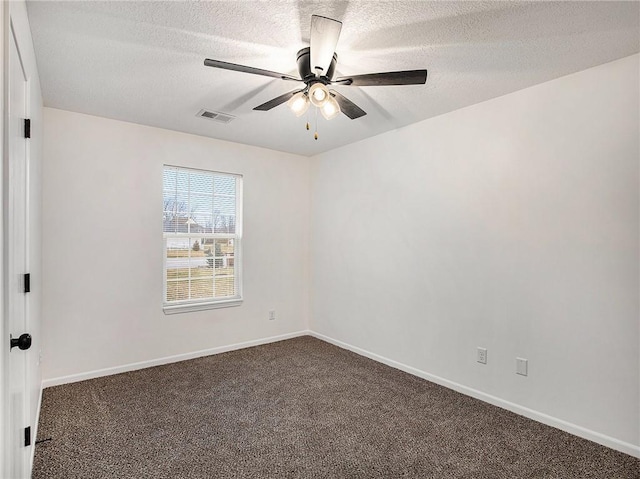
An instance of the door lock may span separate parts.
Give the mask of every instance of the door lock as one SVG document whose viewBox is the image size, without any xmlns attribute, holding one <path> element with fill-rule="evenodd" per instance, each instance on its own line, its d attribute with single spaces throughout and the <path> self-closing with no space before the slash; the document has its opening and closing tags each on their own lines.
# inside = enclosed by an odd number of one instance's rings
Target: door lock
<svg viewBox="0 0 640 479">
<path fill-rule="evenodd" d="M 32 339 L 31 335 L 25 333 L 21 335 L 20 334 L 19 338 L 14 338 L 10 336 L 10 350 L 17 346 L 21 350 L 26 350 L 30 348 L 32 343 Z"/>
</svg>

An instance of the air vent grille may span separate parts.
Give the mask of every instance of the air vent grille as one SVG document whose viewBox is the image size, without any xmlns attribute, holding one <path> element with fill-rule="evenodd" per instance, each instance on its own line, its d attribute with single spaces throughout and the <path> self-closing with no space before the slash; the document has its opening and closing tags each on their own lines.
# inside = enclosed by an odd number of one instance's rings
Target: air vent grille
<svg viewBox="0 0 640 479">
<path fill-rule="evenodd" d="M 228 123 L 235 119 L 235 117 L 229 114 L 202 109 L 198 112 L 196 116 L 211 120 L 222 123 Z"/>
</svg>

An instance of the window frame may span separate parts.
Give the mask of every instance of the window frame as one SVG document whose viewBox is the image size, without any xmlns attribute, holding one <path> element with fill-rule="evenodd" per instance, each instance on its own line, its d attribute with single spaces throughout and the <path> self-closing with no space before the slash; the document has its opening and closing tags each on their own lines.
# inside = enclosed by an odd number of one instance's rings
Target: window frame
<svg viewBox="0 0 640 479">
<path fill-rule="evenodd" d="M 238 306 L 243 302 L 242 260 L 243 206 L 243 174 L 233 173 L 167 164 L 163 164 L 162 172 L 163 176 L 161 192 L 162 193 L 163 207 L 162 211 L 164 214 L 164 173 L 166 169 L 175 169 L 179 171 L 194 172 L 199 172 L 214 176 L 235 177 L 235 233 L 177 233 L 165 232 L 162 225 L 163 277 L 163 293 L 162 306 L 165 314 L 172 314 Z M 195 299 L 191 299 L 167 302 L 167 242 L 167 238 L 189 238 L 189 245 L 195 239 L 234 239 L 234 277 L 235 295 L 231 297 Z M 215 283 L 215 273 L 213 277 Z"/>
</svg>

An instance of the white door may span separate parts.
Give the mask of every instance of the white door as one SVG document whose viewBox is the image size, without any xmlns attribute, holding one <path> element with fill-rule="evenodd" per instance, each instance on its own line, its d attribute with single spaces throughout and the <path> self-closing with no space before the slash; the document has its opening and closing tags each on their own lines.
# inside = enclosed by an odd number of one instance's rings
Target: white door
<svg viewBox="0 0 640 479">
<path fill-rule="evenodd" d="M 8 155 L 5 166 L 6 218 L 5 240 L 6 282 L 6 310 L 9 334 L 15 339 L 28 332 L 27 301 L 24 276 L 27 271 L 27 213 L 28 147 L 24 132 L 24 121 L 27 116 L 27 80 L 12 26 L 11 26 L 8 57 L 9 63 L 8 74 Z M 29 402 L 28 385 L 28 350 L 23 350 L 19 347 L 10 347 L 9 338 L 2 338 L 8 352 L 8 372 L 9 376 L 7 432 L 9 469 L 10 479 L 21 479 L 27 477 L 30 448 L 25 446 L 25 428 L 29 426 L 28 421 Z M 20 347 L 27 346 L 25 340 Z"/>
</svg>

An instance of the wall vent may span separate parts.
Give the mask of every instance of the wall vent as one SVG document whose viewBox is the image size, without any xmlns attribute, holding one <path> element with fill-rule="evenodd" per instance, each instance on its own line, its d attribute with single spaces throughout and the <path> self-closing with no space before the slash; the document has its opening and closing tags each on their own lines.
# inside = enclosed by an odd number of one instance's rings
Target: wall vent
<svg viewBox="0 0 640 479">
<path fill-rule="evenodd" d="M 228 123 L 235 119 L 235 117 L 231 115 L 224 113 L 211 111 L 203 109 L 198 112 L 196 116 L 222 123 Z"/>
</svg>

